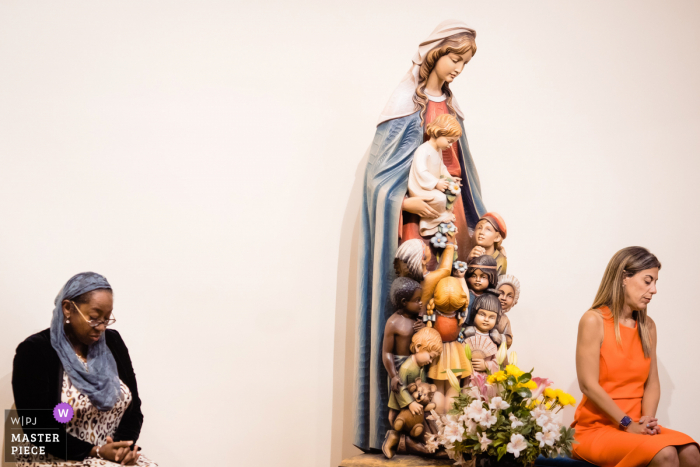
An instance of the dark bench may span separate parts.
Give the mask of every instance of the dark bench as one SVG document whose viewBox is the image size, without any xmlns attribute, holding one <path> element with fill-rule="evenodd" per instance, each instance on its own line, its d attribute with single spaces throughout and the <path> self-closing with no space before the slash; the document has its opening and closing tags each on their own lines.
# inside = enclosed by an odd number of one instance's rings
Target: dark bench
<svg viewBox="0 0 700 467">
<path fill-rule="evenodd" d="M 536 460 L 535 467 L 596 467 L 596 466 L 585 461 L 578 460 L 566 457 L 546 458 L 540 455 Z"/>
</svg>

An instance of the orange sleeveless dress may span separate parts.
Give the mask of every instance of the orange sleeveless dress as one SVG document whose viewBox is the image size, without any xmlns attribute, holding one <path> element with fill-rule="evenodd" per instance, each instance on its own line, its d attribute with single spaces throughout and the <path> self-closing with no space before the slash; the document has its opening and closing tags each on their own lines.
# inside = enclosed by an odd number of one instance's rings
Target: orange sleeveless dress
<svg viewBox="0 0 700 467">
<path fill-rule="evenodd" d="M 575 429 L 575 438 L 578 443 L 573 445 L 573 453 L 575 457 L 603 467 L 623 467 L 646 466 L 661 449 L 670 445 L 677 446 L 695 443 L 688 435 L 662 427 L 659 435 L 644 435 L 628 433 L 619 429 L 617 423 L 611 421 L 606 414 L 584 395 L 576 411 L 574 421 L 572 425 Z M 635 423 L 641 418 L 642 402 L 644 387 L 650 371 L 651 359 L 644 356 L 641 339 L 637 330 L 620 325 L 622 347 L 616 341 L 613 318 L 608 308 L 604 306 L 601 310 L 604 318 L 604 337 L 600 352 L 599 383 L 615 402 Z"/>
</svg>

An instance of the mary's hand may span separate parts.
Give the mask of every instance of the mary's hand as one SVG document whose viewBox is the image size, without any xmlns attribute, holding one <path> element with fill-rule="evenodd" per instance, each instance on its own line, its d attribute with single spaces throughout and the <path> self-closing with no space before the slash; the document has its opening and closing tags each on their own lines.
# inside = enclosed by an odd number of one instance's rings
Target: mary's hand
<svg viewBox="0 0 700 467">
<path fill-rule="evenodd" d="M 423 218 L 428 218 L 432 219 L 438 217 L 439 213 L 427 203 L 430 202 L 435 198 L 408 197 L 403 199 L 402 208 L 403 210 L 417 215 Z"/>
</svg>

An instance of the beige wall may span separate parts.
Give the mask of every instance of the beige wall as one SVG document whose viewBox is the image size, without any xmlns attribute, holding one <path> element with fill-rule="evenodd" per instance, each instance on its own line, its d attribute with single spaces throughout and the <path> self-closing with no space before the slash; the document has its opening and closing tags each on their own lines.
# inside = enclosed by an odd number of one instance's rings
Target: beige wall
<svg viewBox="0 0 700 467">
<path fill-rule="evenodd" d="M 574 360 L 577 321 L 592 301 L 606 262 L 618 248 L 639 243 L 656 252 L 664 266 L 650 313 L 658 324 L 662 398 L 658 413 L 662 423 L 700 438 L 694 399 L 700 378 L 692 368 L 697 358 L 696 267 L 700 252 L 692 234 L 698 229 L 700 122 L 698 2 L 437 2 L 249 2 L 4 2 L 0 3 L 0 311 L 0 409 L 13 404 L 10 384 L 13 349 L 25 337 L 48 326 L 54 295 L 74 272 L 93 269 L 105 275 L 115 287 L 115 314 L 134 361 L 146 418 L 141 440 L 145 453 L 165 467 L 192 465 L 257 465 L 328 466 L 357 451 L 351 446 L 357 237 L 364 158 L 379 111 L 408 67 L 416 46 L 443 18 L 461 18 L 478 30 L 478 54 L 452 87 L 463 109 L 487 207 L 502 214 L 508 225 L 509 270 L 523 283 L 522 298 L 511 315 L 520 362 L 577 394 Z"/>
</svg>

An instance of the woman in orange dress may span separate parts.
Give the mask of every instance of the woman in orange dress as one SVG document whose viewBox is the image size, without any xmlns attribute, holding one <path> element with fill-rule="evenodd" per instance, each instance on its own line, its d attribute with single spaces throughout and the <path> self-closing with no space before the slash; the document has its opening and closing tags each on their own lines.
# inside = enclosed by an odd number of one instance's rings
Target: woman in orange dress
<svg viewBox="0 0 700 467">
<path fill-rule="evenodd" d="M 658 425 L 656 414 L 660 393 L 656 354 L 656 325 L 647 314 L 647 306 L 656 291 L 656 283 L 661 265 L 657 258 L 646 249 L 639 247 L 628 247 L 617 252 L 609 262 L 591 310 L 586 312 L 579 323 L 576 358 L 578 381 L 584 396 L 574 416 L 575 438 L 578 443 L 573 446 L 574 456 L 602 467 L 663 466 L 700 466 L 700 453 L 697 443 L 687 435 Z"/>
</svg>

